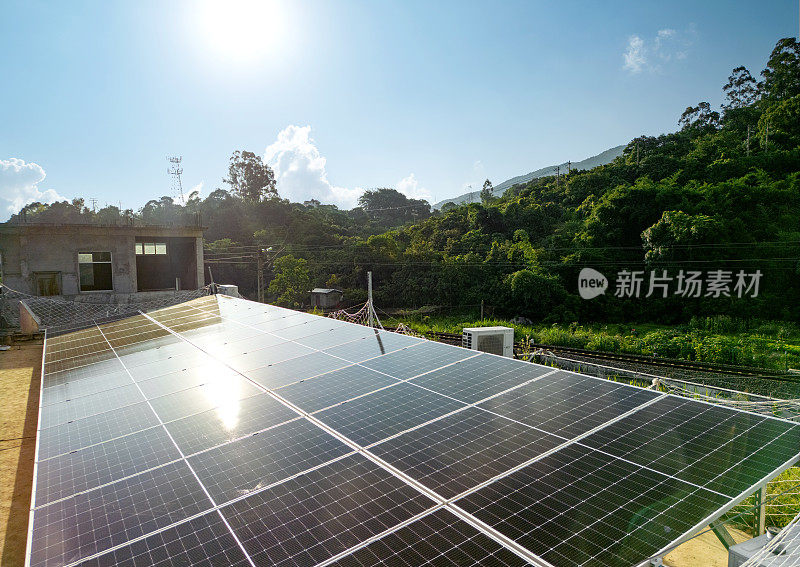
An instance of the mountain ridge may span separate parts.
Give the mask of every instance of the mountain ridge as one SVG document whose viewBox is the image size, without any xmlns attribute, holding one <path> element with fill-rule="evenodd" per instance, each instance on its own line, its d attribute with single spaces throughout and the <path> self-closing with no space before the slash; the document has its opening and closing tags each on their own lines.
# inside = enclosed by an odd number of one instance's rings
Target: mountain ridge
<svg viewBox="0 0 800 567">
<path fill-rule="evenodd" d="M 566 172 L 568 165 L 571 169 L 586 170 L 609 163 L 621 155 L 626 145 L 622 144 L 608 149 L 598 154 L 577 162 L 566 162 L 545 167 L 526 174 L 514 177 L 504 181 L 494 186 L 493 191 L 493 196 L 500 196 L 509 188 L 515 185 L 528 182 L 533 179 L 555 174 L 557 168 L 561 168 L 562 172 Z M 446 203 L 451 202 L 458 205 L 470 202 L 480 202 L 480 190 L 478 190 L 440 201 L 432 205 L 432 209 L 439 209 Z"/>
</svg>

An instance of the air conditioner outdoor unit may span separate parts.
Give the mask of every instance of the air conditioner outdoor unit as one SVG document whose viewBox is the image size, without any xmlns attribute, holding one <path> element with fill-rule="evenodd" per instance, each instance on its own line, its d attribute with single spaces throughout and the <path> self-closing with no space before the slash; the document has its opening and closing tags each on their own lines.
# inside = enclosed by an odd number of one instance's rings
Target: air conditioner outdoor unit
<svg viewBox="0 0 800 567">
<path fill-rule="evenodd" d="M 754 567 L 774 567 L 790 564 L 791 558 L 796 558 L 800 551 L 800 523 L 786 527 L 782 536 L 783 541 L 779 542 L 771 552 L 762 553 L 762 549 L 767 545 L 774 536 L 770 533 L 762 535 L 732 546 L 729 549 L 728 567 L 738 567 L 745 564 L 751 558 L 757 555 L 761 558 L 754 561 Z"/>
<path fill-rule="evenodd" d="M 500 326 L 489 327 L 464 328 L 462 335 L 462 347 L 466 348 L 513 358 L 514 329 Z"/>
</svg>

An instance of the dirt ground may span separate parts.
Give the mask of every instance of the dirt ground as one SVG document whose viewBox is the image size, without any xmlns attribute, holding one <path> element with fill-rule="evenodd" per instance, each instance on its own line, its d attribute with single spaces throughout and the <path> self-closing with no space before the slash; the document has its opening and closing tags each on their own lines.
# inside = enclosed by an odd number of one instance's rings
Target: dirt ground
<svg viewBox="0 0 800 567">
<path fill-rule="evenodd" d="M 728 552 L 713 532 L 708 532 L 692 539 L 675 549 L 663 558 L 664 564 L 670 567 L 728 567 Z M 738 544 L 747 540 L 752 536 L 733 528 L 728 528 L 729 533 Z"/>
<path fill-rule="evenodd" d="M 42 347 L 41 340 L 16 343 L 8 351 L 0 351 L 0 402 L 2 409 L 0 416 L 0 564 L 4 567 L 24 566 L 37 427 Z"/>
</svg>

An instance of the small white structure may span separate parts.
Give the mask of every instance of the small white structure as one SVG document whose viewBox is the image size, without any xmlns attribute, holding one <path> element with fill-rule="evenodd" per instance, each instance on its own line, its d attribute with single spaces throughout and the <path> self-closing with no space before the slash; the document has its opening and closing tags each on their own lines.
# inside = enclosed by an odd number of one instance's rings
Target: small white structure
<svg viewBox="0 0 800 567">
<path fill-rule="evenodd" d="M 514 329 L 500 326 L 486 327 L 464 328 L 462 334 L 462 347 L 483 352 L 490 353 L 513 358 Z"/>
</svg>

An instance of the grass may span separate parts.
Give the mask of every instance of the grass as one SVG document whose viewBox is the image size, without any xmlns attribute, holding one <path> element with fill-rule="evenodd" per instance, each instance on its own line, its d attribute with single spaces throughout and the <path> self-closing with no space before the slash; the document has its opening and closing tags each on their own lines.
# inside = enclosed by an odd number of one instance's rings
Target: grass
<svg viewBox="0 0 800 567">
<path fill-rule="evenodd" d="M 800 510 L 800 467 L 791 467 L 767 485 L 766 527 L 783 528 Z M 726 523 L 754 535 L 757 523 L 756 495 L 749 497 L 741 503 L 736 506 L 724 516 Z"/>
<path fill-rule="evenodd" d="M 728 317 L 696 318 L 685 324 L 672 326 L 649 323 L 639 324 L 586 324 L 520 325 L 501 319 L 489 318 L 482 321 L 473 314 L 460 315 L 426 315 L 410 313 L 383 320 L 384 325 L 393 326 L 403 323 L 420 333 L 435 332 L 460 333 L 464 327 L 501 325 L 515 328 L 515 340 L 520 341 L 527 337 L 535 343 L 603 351 L 655 356 L 711 363 L 750 366 L 782 371 L 792 368 L 800 370 L 800 328 L 795 323 L 779 321 L 741 320 Z"/>
</svg>

